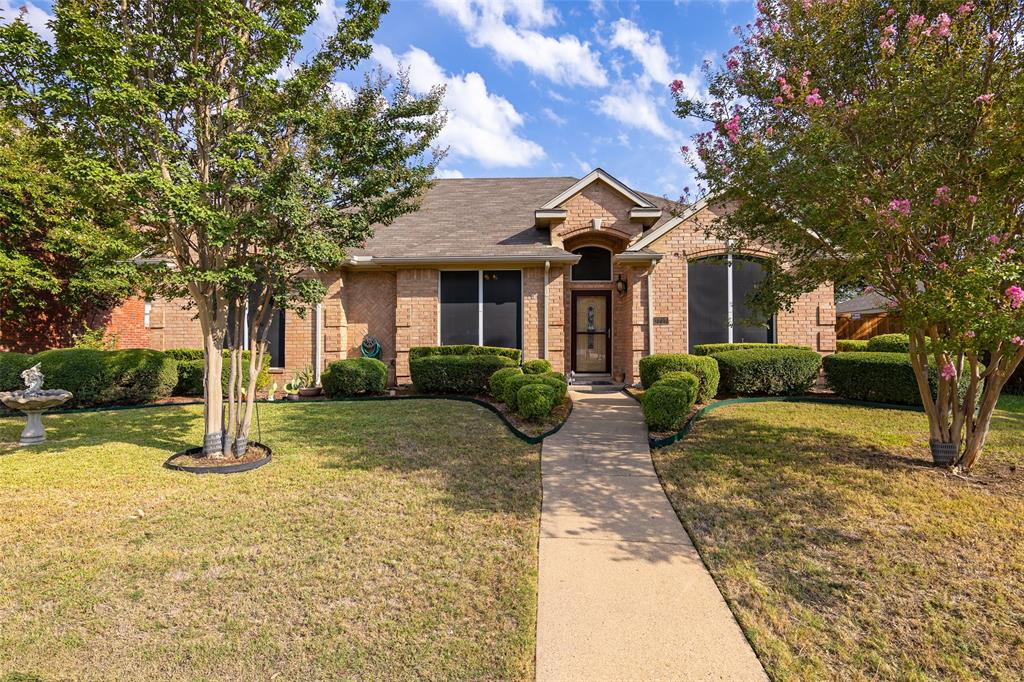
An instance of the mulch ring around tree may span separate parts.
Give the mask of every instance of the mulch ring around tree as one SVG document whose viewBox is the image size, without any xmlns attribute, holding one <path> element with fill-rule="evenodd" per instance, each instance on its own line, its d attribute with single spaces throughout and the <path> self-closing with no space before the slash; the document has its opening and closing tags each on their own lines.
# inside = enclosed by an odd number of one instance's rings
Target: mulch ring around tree
<svg viewBox="0 0 1024 682">
<path fill-rule="evenodd" d="M 230 456 L 226 458 L 216 458 L 202 455 L 202 447 L 196 447 L 176 453 L 169 458 L 163 465 L 167 468 L 173 470 L 199 474 L 216 473 L 224 474 L 245 472 L 258 468 L 270 462 L 272 458 L 272 449 L 256 441 L 250 441 L 245 453 L 241 457 Z"/>
</svg>

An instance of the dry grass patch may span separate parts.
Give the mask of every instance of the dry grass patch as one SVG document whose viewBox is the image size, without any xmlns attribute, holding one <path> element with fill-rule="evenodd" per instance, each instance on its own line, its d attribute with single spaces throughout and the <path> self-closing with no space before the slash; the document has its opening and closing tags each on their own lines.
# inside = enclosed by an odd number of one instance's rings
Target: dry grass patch
<svg viewBox="0 0 1024 682">
<path fill-rule="evenodd" d="M 0 495 L 0 678 L 17 673 L 48 679 L 190 680 L 203 679 L 532 679 L 539 505 L 539 449 L 512 438 L 495 416 L 469 403 L 430 401 L 261 405 L 262 440 L 274 448 L 274 462 L 259 470 L 231 476 L 183 474 L 160 467 L 170 452 L 201 441 L 201 410 L 199 406 L 48 416 L 50 443 L 30 449 L 13 449 L 21 420 L 0 420 Z"/>
<path fill-rule="evenodd" d="M 867 680 L 984 679 L 1019 680 L 1024 666 L 1024 538 L 1020 526 L 1024 513 L 1024 400 L 1005 398 L 997 415 L 987 452 L 970 481 L 929 466 L 925 417 L 921 413 L 820 404 L 766 403 L 727 406 L 706 415 L 684 441 L 654 453 L 655 464 L 676 509 L 774 680 Z"/>
</svg>

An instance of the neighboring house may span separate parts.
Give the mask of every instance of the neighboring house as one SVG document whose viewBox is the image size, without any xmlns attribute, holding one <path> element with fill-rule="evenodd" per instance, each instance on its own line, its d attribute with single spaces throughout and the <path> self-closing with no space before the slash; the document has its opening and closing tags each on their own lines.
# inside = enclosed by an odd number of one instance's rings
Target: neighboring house
<svg viewBox="0 0 1024 682">
<path fill-rule="evenodd" d="M 636 382 L 640 358 L 654 352 L 686 352 L 696 343 L 754 341 L 802 344 L 824 353 L 835 350 L 835 312 L 832 287 L 826 285 L 798 299 L 792 312 L 781 312 L 763 325 L 750 324 L 744 298 L 764 273 L 755 254 L 727 254 L 724 243 L 705 236 L 705 226 L 723 209 L 701 203 L 687 210 L 664 199 L 629 188 L 599 168 L 581 179 L 567 177 L 436 180 L 424 196 L 419 210 L 383 227 L 361 248 L 351 251 L 342 271 L 320 274 L 329 292 L 322 304 L 303 318 L 290 311 L 279 315 L 270 336 L 275 370 L 287 375 L 307 365 L 323 367 L 334 359 L 359 356 L 364 334 L 378 338 L 395 384 L 410 383 L 409 348 L 422 345 L 471 343 L 522 348 L 526 359 L 547 358 L 557 371 L 611 376 L 617 381 Z M 110 327 L 124 344 L 164 348 L 201 345 L 198 325 L 178 301 L 135 301 L 113 312 Z"/>
<path fill-rule="evenodd" d="M 836 332 L 837 339 L 850 340 L 868 339 L 879 334 L 903 332 L 902 320 L 898 313 L 893 311 L 893 304 L 891 300 L 871 290 L 848 300 L 837 303 L 836 308 L 837 313 Z"/>
</svg>

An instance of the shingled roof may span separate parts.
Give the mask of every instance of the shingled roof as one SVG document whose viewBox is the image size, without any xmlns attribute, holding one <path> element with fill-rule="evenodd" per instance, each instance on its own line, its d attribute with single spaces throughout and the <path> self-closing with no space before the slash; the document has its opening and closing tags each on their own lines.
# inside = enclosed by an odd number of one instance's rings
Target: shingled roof
<svg viewBox="0 0 1024 682">
<path fill-rule="evenodd" d="M 535 210 L 573 185 L 579 179 L 572 177 L 440 179 L 434 181 L 423 197 L 418 211 L 402 216 L 389 226 L 378 227 L 373 237 L 361 248 L 349 250 L 349 257 L 357 262 L 372 256 L 374 260 L 391 259 L 425 260 L 456 257 L 463 258 L 563 258 L 572 256 L 567 251 L 550 245 L 548 230 L 536 227 Z M 659 207 L 669 204 L 665 199 L 643 194 Z M 670 217 L 667 210 L 659 224 Z"/>
</svg>

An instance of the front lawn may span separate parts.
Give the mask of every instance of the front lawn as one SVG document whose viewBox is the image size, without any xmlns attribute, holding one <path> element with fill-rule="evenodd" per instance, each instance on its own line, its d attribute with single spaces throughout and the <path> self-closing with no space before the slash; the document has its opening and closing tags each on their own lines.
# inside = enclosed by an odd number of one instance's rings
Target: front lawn
<svg viewBox="0 0 1024 682">
<path fill-rule="evenodd" d="M 467 402 L 413 401 L 260 405 L 262 440 L 274 448 L 274 461 L 260 470 L 231 476 L 183 474 L 160 467 L 170 452 L 201 441 L 201 409 L 193 406 L 47 416 L 49 444 L 28 449 L 13 449 L 23 420 L 0 418 L 0 680 L 14 673 L 46 679 L 190 680 L 347 679 L 532 679 L 540 486 L 538 447 L 513 439 L 495 415 Z"/>
<path fill-rule="evenodd" d="M 774 402 L 728 406 L 709 413 L 682 442 L 654 453 L 655 464 L 673 503 L 773 680 L 956 679 L 1018 679 L 1024 667 L 1024 448 L 1024 399 L 1007 397 L 1001 404 L 987 450 L 971 481 L 963 480 L 928 465 L 926 420 L 921 413 L 829 405 Z"/>
</svg>

